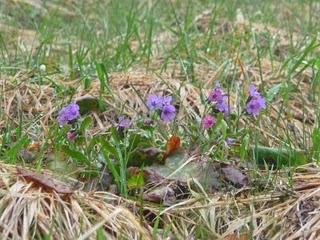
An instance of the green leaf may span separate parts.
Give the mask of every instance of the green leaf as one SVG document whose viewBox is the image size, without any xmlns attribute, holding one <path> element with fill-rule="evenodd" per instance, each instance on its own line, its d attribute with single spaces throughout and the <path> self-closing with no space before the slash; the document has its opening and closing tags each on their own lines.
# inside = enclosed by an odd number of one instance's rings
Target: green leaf
<svg viewBox="0 0 320 240">
<path fill-rule="evenodd" d="M 246 158 L 247 154 L 248 146 L 249 146 L 249 142 L 250 138 L 249 139 L 249 134 L 245 134 L 245 135 L 242 139 L 240 146 L 240 159 L 243 160 Z"/>
<path fill-rule="evenodd" d="M 10 149 L 5 152 L 5 155 L 10 161 L 12 163 L 16 162 L 17 156 L 20 151 L 29 143 L 29 139 L 25 136 L 21 138 L 15 143 L 13 145 Z"/>
<path fill-rule="evenodd" d="M 277 168 L 293 166 L 297 166 L 306 164 L 311 161 L 309 160 L 308 159 L 306 154 L 304 151 L 300 151 L 293 149 L 277 148 L 273 148 L 259 145 L 257 146 L 251 146 L 250 149 L 254 157 L 259 165 L 262 165 L 266 163 L 267 165 L 271 167 L 271 164 L 272 165 Z"/>
<path fill-rule="evenodd" d="M 138 146 L 142 146 L 140 145 L 146 140 L 142 138 L 141 135 L 137 134 L 130 134 L 129 138 L 128 141 L 129 139 L 130 148 L 133 150 L 137 148 Z"/>
<path fill-rule="evenodd" d="M 77 150 L 73 149 L 72 149 L 67 145 L 63 145 L 63 147 L 62 148 L 66 155 L 82 163 L 84 163 L 88 165 L 92 165 L 91 161 L 81 152 Z"/>
<path fill-rule="evenodd" d="M 84 83 L 84 89 L 89 89 L 91 85 L 91 81 L 92 82 L 90 78 L 88 76 L 84 76 L 81 78 Z"/>
<path fill-rule="evenodd" d="M 89 116 L 87 116 L 82 122 L 80 126 L 80 132 L 84 132 L 86 129 L 90 128 L 91 124 L 92 126 L 93 121 L 91 117 Z"/>
<path fill-rule="evenodd" d="M 320 159 L 320 130 L 319 128 L 315 128 L 312 133 L 312 150 L 313 156 L 318 162 Z"/>
<path fill-rule="evenodd" d="M 102 240 L 106 239 L 106 236 L 105 236 L 103 227 L 101 227 L 97 229 L 96 234 L 96 240 Z"/>
<path fill-rule="evenodd" d="M 118 131 L 117 128 L 113 127 L 110 128 L 110 129 L 112 137 L 116 144 L 120 144 L 121 140 L 120 142 L 120 136 Z"/>
<path fill-rule="evenodd" d="M 151 170 L 163 177 L 177 180 L 183 182 L 187 182 L 191 179 L 200 183 L 205 189 L 209 190 L 213 188 L 217 189 L 224 184 L 221 181 L 219 173 L 214 167 L 214 163 L 210 162 L 203 163 L 192 161 L 188 161 L 188 157 L 180 152 L 176 153 L 171 155 L 166 159 L 165 165 L 153 165 L 149 167 L 143 168 L 146 170 Z"/>
<path fill-rule="evenodd" d="M 319 70 L 320 68 L 320 58 L 315 57 L 317 58 L 313 59 L 314 60 L 314 64 L 317 69 Z"/>
<path fill-rule="evenodd" d="M 119 189 L 120 189 L 120 175 L 116 167 L 114 162 L 110 159 L 110 155 L 109 151 L 104 147 L 106 146 L 102 146 L 101 150 L 102 154 L 100 156 L 105 163 L 108 168 L 113 176 L 116 183 Z"/>
<path fill-rule="evenodd" d="M 105 67 L 102 63 L 95 63 L 96 70 L 98 77 L 98 78 L 100 82 L 100 92 L 104 92 L 105 90 L 107 75 Z"/>
<path fill-rule="evenodd" d="M 110 142 L 106 140 L 101 137 L 99 140 L 101 146 L 104 150 L 105 151 L 114 156 L 115 157 L 117 157 L 117 151 L 115 146 L 114 148 L 113 144 L 112 146 Z"/>
<path fill-rule="evenodd" d="M 227 131 L 228 127 L 228 125 L 224 119 L 224 115 L 222 113 L 218 115 L 217 122 L 214 128 L 214 131 L 220 133 L 218 134 L 222 134 L 222 138 L 226 138 Z"/>
<path fill-rule="evenodd" d="M 133 175 L 131 176 L 127 179 L 127 183 L 128 189 L 133 189 L 143 187 L 145 183 L 144 178 L 144 172 L 142 171 L 140 171 L 137 175 Z"/>
<path fill-rule="evenodd" d="M 75 173 L 78 172 L 79 169 L 76 163 L 77 162 L 68 162 L 63 156 L 63 154 L 56 153 L 45 156 L 47 157 L 48 164 L 45 166 L 56 174 L 61 175 L 66 175 L 70 176 L 71 173 Z"/>
<path fill-rule="evenodd" d="M 266 97 L 267 102 L 269 103 L 273 100 L 276 95 L 278 95 L 282 87 L 282 83 L 278 83 L 280 84 L 273 85 L 267 92 Z"/>
<path fill-rule="evenodd" d="M 71 44 L 69 44 L 68 47 L 68 60 L 69 76 L 71 80 L 72 78 L 72 80 L 76 78 L 76 73 L 74 69 L 73 55 L 72 50 Z"/>
</svg>

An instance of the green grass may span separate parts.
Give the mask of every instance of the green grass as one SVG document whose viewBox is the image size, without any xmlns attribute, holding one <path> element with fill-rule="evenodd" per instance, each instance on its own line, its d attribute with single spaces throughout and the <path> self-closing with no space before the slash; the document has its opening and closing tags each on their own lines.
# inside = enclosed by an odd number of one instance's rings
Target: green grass
<svg viewBox="0 0 320 240">
<path fill-rule="evenodd" d="M 271 176 L 269 158 L 294 171 L 295 166 L 309 162 L 319 163 L 320 151 L 319 95 L 320 89 L 319 33 L 320 25 L 317 17 L 319 2 L 311 0 L 275 1 L 187 0 L 183 1 L 167 0 L 156 1 L 144 0 L 74 1 L 67 4 L 61 0 L 43 2 L 43 9 L 30 5 L 27 1 L 1 2 L 0 15 L 0 81 L 10 81 L 11 86 L 17 89 L 24 84 L 34 84 L 40 88 L 49 86 L 53 92 L 48 98 L 55 110 L 51 115 L 55 117 L 56 111 L 73 99 L 80 87 L 89 91 L 96 82 L 100 83 L 97 96 L 99 108 L 109 111 L 116 115 L 131 113 L 136 126 L 122 135 L 116 132 L 116 128 L 109 128 L 102 134 L 92 134 L 91 130 L 96 123 L 92 115 L 83 118 L 77 125 L 60 128 L 52 117 L 45 127 L 47 134 L 42 134 L 44 128 L 39 123 L 47 113 L 28 114 L 19 108 L 19 104 L 7 115 L 5 106 L 0 107 L 0 158 L 8 163 L 21 164 L 19 153 L 34 141 L 40 141 L 40 148 L 33 163 L 38 168 L 49 166 L 43 158 L 48 148 L 57 155 L 62 151 L 66 156 L 61 157 L 68 163 L 61 161 L 61 167 L 70 166 L 73 176 L 84 178 L 99 175 L 102 163 L 107 166 L 122 196 L 128 197 L 127 170 L 140 148 L 147 147 L 165 148 L 166 139 L 173 134 L 180 136 L 185 149 L 191 149 L 196 145 L 211 159 L 229 162 L 229 158 L 252 163 L 254 181 L 261 177 L 257 165 L 265 165 L 267 174 L 262 182 L 267 182 L 265 189 L 278 176 Z M 171 81 L 180 82 L 180 87 L 172 92 L 178 106 L 185 87 L 191 85 L 199 90 L 200 104 L 206 109 L 207 90 L 214 86 L 214 80 L 219 80 L 229 95 L 235 96 L 234 105 L 239 110 L 246 105 L 248 84 L 252 82 L 259 82 L 259 89 L 268 100 L 268 108 L 256 119 L 246 117 L 240 111 L 224 121 L 221 115 L 213 132 L 204 133 L 199 126 L 204 112 L 198 113 L 194 109 L 184 116 L 181 122 L 176 121 L 170 125 L 162 125 L 154 115 L 150 117 L 157 123 L 150 127 L 144 123 L 145 114 L 132 110 L 129 102 L 118 102 L 110 78 L 115 73 L 131 73 L 138 70 L 158 78 L 164 88 L 172 91 L 173 83 L 168 81 L 164 74 L 172 74 Z M 75 143 L 69 143 L 66 139 L 66 134 L 72 127 L 79 128 L 79 137 Z M 207 25 L 203 31 L 195 19 L 206 10 L 213 11 L 206 19 Z M 237 147 L 229 149 L 224 142 L 227 137 L 237 138 Z M 199 238 L 208 238 L 205 227 L 196 230 Z M 9 101 L 3 87 L 0 91 L 1 104 Z M 145 100 L 140 90 L 131 85 L 138 98 Z M 159 219 L 154 228 L 154 234 L 158 232 Z M 115 121 L 115 117 L 110 117 L 107 122 Z M 147 163 L 143 162 L 138 165 L 143 168 Z M 262 190 L 259 185 L 253 192 Z M 52 160 L 60 162 L 59 156 Z M 245 22 L 239 22 L 242 16 Z"/>
</svg>

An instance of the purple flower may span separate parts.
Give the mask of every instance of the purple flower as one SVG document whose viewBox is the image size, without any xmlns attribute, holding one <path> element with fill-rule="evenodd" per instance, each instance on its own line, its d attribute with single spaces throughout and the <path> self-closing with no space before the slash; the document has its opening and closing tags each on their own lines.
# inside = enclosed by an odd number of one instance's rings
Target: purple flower
<svg viewBox="0 0 320 240">
<path fill-rule="evenodd" d="M 219 111 L 219 112 L 223 112 L 226 117 L 229 113 L 229 107 L 227 101 L 228 101 L 228 97 L 225 94 L 219 83 L 216 83 L 216 85 L 214 89 L 209 93 L 208 100 L 214 105 L 215 109 Z"/>
<path fill-rule="evenodd" d="M 228 137 L 227 139 L 226 137 L 226 142 L 228 146 L 232 145 L 235 140 L 236 139 L 232 138 Z"/>
<path fill-rule="evenodd" d="M 75 103 L 70 103 L 70 104 L 66 106 L 59 111 L 58 117 L 58 121 L 61 126 L 72 121 L 76 119 L 80 116 L 80 110 L 79 106 Z"/>
<path fill-rule="evenodd" d="M 202 120 L 202 126 L 204 129 L 208 129 L 212 127 L 216 122 L 216 120 L 213 116 L 209 115 L 206 115 Z"/>
<path fill-rule="evenodd" d="M 172 97 L 170 96 L 166 96 L 162 97 L 159 98 L 161 98 L 162 106 L 162 107 L 166 105 L 171 105 L 172 101 Z"/>
<path fill-rule="evenodd" d="M 225 116 L 229 114 L 229 105 L 228 107 L 227 100 L 228 100 L 226 96 L 224 96 L 220 101 L 215 104 L 215 108 L 220 112 L 224 113 L 225 115 Z"/>
<path fill-rule="evenodd" d="M 171 121 L 175 118 L 176 112 L 176 110 L 174 106 L 172 105 L 167 105 L 163 106 L 161 114 L 161 119 L 166 122 L 170 122 Z"/>
<path fill-rule="evenodd" d="M 266 106 L 264 98 L 259 94 L 259 95 L 250 98 L 246 105 L 246 111 L 249 115 L 250 114 L 254 116 L 257 116 L 263 108 L 267 107 Z"/>
<path fill-rule="evenodd" d="M 171 105 L 172 101 L 172 97 L 170 96 L 163 96 L 163 97 L 158 95 L 152 94 L 153 95 L 149 95 L 147 99 L 147 103 L 146 103 L 150 111 L 151 110 L 162 110 L 163 107 L 167 105 Z"/>
<path fill-rule="evenodd" d="M 260 96 L 260 94 L 255 86 L 251 84 L 249 87 L 249 96 L 252 97 Z"/>
<path fill-rule="evenodd" d="M 218 86 L 217 86 L 209 93 L 208 100 L 212 103 L 214 103 L 221 102 L 224 96 L 224 93 L 221 87 L 220 86 L 219 84 Z"/>
<path fill-rule="evenodd" d="M 150 111 L 153 110 L 157 110 L 162 108 L 163 104 L 163 100 L 161 96 L 156 95 L 152 94 L 147 97 L 147 100 L 146 104 Z"/>
<path fill-rule="evenodd" d="M 118 119 L 118 127 L 119 129 L 123 129 L 128 128 L 131 124 L 131 123 L 130 119 L 126 118 L 123 116 L 119 116 Z"/>
<path fill-rule="evenodd" d="M 150 111 L 155 110 L 160 110 L 161 112 L 161 119 L 166 122 L 169 122 L 173 120 L 176 114 L 176 110 L 174 106 L 172 104 L 172 100 L 173 100 L 171 96 L 163 96 L 163 97 L 158 95 L 152 94 L 147 97 L 147 101 L 146 103 Z"/>
<path fill-rule="evenodd" d="M 246 106 L 246 112 L 251 115 L 256 116 L 259 114 L 262 109 L 266 107 L 266 103 L 265 100 L 258 91 L 256 87 L 255 86 L 251 84 L 249 87 L 249 97 Z"/>
</svg>

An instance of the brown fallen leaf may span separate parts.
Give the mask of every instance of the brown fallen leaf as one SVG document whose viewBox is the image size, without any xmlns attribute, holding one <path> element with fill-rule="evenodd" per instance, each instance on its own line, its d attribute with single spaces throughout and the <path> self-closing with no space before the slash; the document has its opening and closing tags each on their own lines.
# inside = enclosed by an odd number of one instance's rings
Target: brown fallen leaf
<svg viewBox="0 0 320 240">
<path fill-rule="evenodd" d="M 221 166 L 221 170 L 223 174 L 223 177 L 229 182 L 230 182 L 236 186 L 238 186 L 242 187 L 248 185 L 248 177 L 237 168 L 235 166 L 231 165 L 227 165 L 225 166 Z"/>
<path fill-rule="evenodd" d="M 17 167 L 17 172 L 19 176 L 23 177 L 26 181 L 31 182 L 36 186 L 41 187 L 46 191 L 50 192 L 54 191 L 61 194 L 72 194 L 74 191 L 70 186 L 65 183 L 64 183 L 53 178 L 53 177 L 43 173 L 37 173 L 33 171 L 21 168 L 22 167 Z"/>
<path fill-rule="evenodd" d="M 162 160 L 164 163 L 167 157 L 181 148 L 181 142 L 179 137 L 175 135 L 172 135 L 168 140 L 166 145 L 166 149 L 164 155 Z"/>
<path fill-rule="evenodd" d="M 141 149 L 141 153 L 142 151 L 146 156 L 150 158 L 154 158 L 158 156 L 162 151 L 159 149 L 154 147 L 151 147 L 147 148 Z"/>
<path fill-rule="evenodd" d="M 27 146 L 27 150 L 33 152 L 38 152 L 40 149 L 40 143 L 38 142 L 34 142 L 32 143 Z"/>
</svg>

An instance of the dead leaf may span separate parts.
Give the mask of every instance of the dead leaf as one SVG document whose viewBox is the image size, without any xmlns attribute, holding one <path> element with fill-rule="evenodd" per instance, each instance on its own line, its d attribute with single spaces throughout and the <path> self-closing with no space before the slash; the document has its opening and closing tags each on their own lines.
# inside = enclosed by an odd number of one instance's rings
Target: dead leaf
<svg viewBox="0 0 320 240">
<path fill-rule="evenodd" d="M 153 147 L 151 147 L 147 148 L 141 149 L 141 153 L 142 152 L 148 156 L 150 158 L 154 158 L 158 156 L 161 152 L 161 150 L 157 148 Z"/>
<path fill-rule="evenodd" d="M 32 143 L 27 146 L 27 150 L 33 152 L 38 152 L 40 149 L 40 143 L 38 142 L 34 142 Z"/>
<path fill-rule="evenodd" d="M 181 144 L 180 139 L 178 136 L 174 135 L 172 135 L 167 142 L 166 147 L 166 149 L 162 160 L 164 163 L 167 157 L 181 148 Z"/>
<path fill-rule="evenodd" d="M 172 205 L 176 202 L 176 198 L 174 190 L 169 186 L 162 185 L 143 195 L 143 199 L 147 201 L 158 203 L 164 203 L 162 204 L 166 206 L 170 206 Z"/>
<path fill-rule="evenodd" d="M 147 168 L 145 169 L 144 170 L 144 174 L 146 179 L 146 183 L 150 184 L 151 185 L 159 184 L 161 182 L 165 182 L 167 179 L 166 178 L 162 176 L 156 171 L 152 169 Z"/>
<path fill-rule="evenodd" d="M 202 167 L 199 163 L 198 169 L 197 167 L 196 169 L 198 173 L 200 173 L 197 178 L 199 182 L 208 192 L 212 192 L 221 191 L 226 188 L 225 184 L 222 177 L 221 178 L 220 164 L 216 162 L 206 162 L 208 163 L 203 163 Z"/>
<path fill-rule="evenodd" d="M 221 166 L 221 170 L 223 174 L 225 179 L 230 182 L 236 186 L 238 186 L 242 187 L 247 185 L 248 184 L 248 180 L 247 176 L 234 166 L 232 165 Z"/>
<path fill-rule="evenodd" d="M 72 188 L 65 183 L 61 182 L 46 174 L 42 173 L 36 173 L 36 172 L 21 168 L 22 167 L 17 167 L 17 169 L 18 175 L 22 176 L 25 180 L 29 182 L 33 182 L 37 187 L 41 187 L 47 191 L 51 192 L 54 191 L 61 194 L 71 194 L 75 191 Z"/>
</svg>

